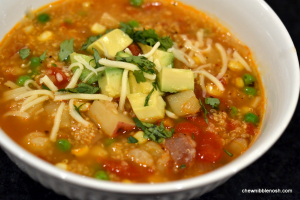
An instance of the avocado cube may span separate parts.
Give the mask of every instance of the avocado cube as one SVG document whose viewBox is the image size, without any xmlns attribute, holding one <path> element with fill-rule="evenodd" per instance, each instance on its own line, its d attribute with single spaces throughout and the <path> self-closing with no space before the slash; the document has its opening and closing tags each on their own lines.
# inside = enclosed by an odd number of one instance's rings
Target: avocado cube
<svg viewBox="0 0 300 200">
<path fill-rule="evenodd" d="M 102 94 L 115 98 L 121 97 L 120 96 L 122 85 L 122 78 L 124 69 L 119 68 L 115 68 L 111 67 L 112 68 L 106 68 L 100 75 L 98 79 L 98 83 Z M 127 82 L 127 93 L 130 93 L 129 85 Z"/>
<path fill-rule="evenodd" d="M 70 54 L 70 60 L 72 64 L 77 62 L 74 57 L 76 56 L 80 56 L 82 58 L 93 67 L 95 68 L 96 66 L 95 62 L 93 57 L 82 54 L 80 54 L 73 52 L 75 53 Z M 84 68 L 81 75 L 79 79 L 82 81 L 92 72 L 88 69 L 84 67 Z M 89 78 L 86 83 L 89 84 L 91 84 L 97 81 L 99 75 L 94 74 L 94 75 Z M 75 68 L 72 68 L 73 74 L 79 68 L 77 67 L 73 67 Z"/>
<path fill-rule="evenodd" d="M 199 101 L 196 97 L 194 92 L 192 90 L 188 90 L 188 91 L 181 92 L 167 96 L 166 99 L 168 106 L 171 108 L 172 112 L 178 116 L 184 116 L 197 113 L 201 109 Z"/>
<path fill-rule="evenodd" d="M 104 53 L 105 49 L 106 48 L 108 55 L 112 57 L 115 57 L 116 53 L 123 50 L 130 45 L 133 41 L 130 37 L 121 30 L 120 29 L 116 29 L 104 35 L 96 41 L 89 46 L 87 50 L 92 53 L 93 53 L 93 48 L 94 48 L 98 51 L 100 55 L 105 57 Z M 103 46 L 104 44 L 105 48 Z"/>
<path fill-rule="evenodd" d="M 163 99 L 156 90 L 151 95 L 148 104 L 148 106 L 144 106 L 146 98 L 148 94 L 139 93 L 129 94 L 127 96 L 134 112 L 139 120 L 146 122 L 153 123 L 160 119 L 163 119 L 165 115 L 165 106 L 166 104 Z"/>
<path fill-rule="evenodd" d="M 187 69 L 164 68 L 163 68 L 162 69 L 158 75 L 158 85 L 160 90 L 164 92 L 176 93 L 177 92 L 189 90 L 194 90 L 194 75 L 192 71 Z"/>
<path fill-rule="evenodd" d="M 158 59 L 162 68 L 169 67 L 173 68 L 174 66 L 174 57 L 173 53 L 164 51 L 162 50 L 157 49 L 153 55 L 153 60 L 156 61 L 154 60 Z M 151 51 L 152 47 L 150 46 L 139 43 L 139 45 L 141 48 L 144 54 L 149 53 L 147 52 Z"/>
</svg>

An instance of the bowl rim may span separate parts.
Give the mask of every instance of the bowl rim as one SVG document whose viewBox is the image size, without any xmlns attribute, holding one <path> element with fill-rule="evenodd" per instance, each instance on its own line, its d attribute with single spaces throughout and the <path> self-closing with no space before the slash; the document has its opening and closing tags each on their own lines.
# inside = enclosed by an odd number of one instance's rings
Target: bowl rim
<svg viewBox="0 0 300 200">
<path fill-rule="evenodd" d="M 278 128 L 264 145 L 261 145 L 259 151 L 248 151 L 231 162 L 217 169 L 203 175 L 187 179 L 163 183 L 149 184 L 142 183 L 134 184 L 126 184 L 114 182 L 99 181 L 88 177 L 83 177 L 74 173 L 62 170 L 47 162 L 35 156 L 17 144 L 8 135 L 7 136 L 1 128 L 0 133 L 0 145 L 4 150 L 8 151 L 28 165 L 59 180 L 63 180 L 71 184 L 100 191 L 115 192 L 129 194 L 154 194 L 161 193 L 178 192 L 203 186 L 228 178 L 252 163 L 265 153 L 278 139 L 281 136 L 288 125 L 295 111 L 298 102 L 300 85 L 299 82 L 299 65 L 296 51 L 291 54 L 293 71 L 298 72 L 293 74 L 294 78 L 297 82 L 293 90 L 293 96 L 290 97 L 291 100 L 285 116 L 284 117 Z M 285 39 L 290 45 L 294 46 L 291 37 L 283 24 L 279 18 L 267 3 L 263 0 L 256 0 L 255 2 L 260 4 L 265 10 L 281 31 Z"/>
</svg>

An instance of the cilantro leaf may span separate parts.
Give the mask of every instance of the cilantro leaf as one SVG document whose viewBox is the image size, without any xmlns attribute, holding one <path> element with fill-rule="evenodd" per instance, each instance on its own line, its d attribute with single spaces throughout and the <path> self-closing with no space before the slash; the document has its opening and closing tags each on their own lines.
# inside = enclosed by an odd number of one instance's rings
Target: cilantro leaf
<svg viewBox="0 0 300 200">
<path fill-rule="evenodd" d="M 179 167 L 179 169 L 183 169 L 187 167 L 185 166 L 187 165 L 183 164 Z"/>
<path fill-rule="evenodd" d="M 69 56 L 70 54 L 74 52 L 74 46 L 73 48 L 74 40 L 75 39 L 70 39 L 69 41 L 67 40 L 63 41 L 60 45 L 60 51 L 58 56 L 60 61 L 62 61 L 66 60 Z"/>
<path fill-rule="evenodd" d="M 231 157 L 234 155 L 230 153 L 230 152 L 223 148 L 224 152 Z"/>
<path fill-rule="evenodd" d="M 101 57 L 98 51 L 94 48 L 93 47 L 94 55 L 94 59 L 96 64 L 96 68 L 97 68 L 104 66 L 100 64 L 99 61 L 101 58 Z"/>
<path fill-rule="evenodd" d="M 42 89 L 49 90 L 50 92 L 50 90 L 46 85 L 42 84 Z"/>
<path fill-rule="evenodd" d="M 155 64 L 147 59 L 146 57 L 142 56 L 133 56 L 129 55 L 131 56 L 125 57 L 116 56 L 115 60 L 134 64 L 138 66 L 140 70 L 141 70 L 146 73 L 153 74 L 155 74 L 156 73 L 155 68 Z M 118 56 L 118 53 L 117 54 Z"/>
<path fill-rule="evenodd" d="M 160 125 L 161 126 L 158 126 L 154 124 L 141 122 L 139 119 L 135 118 L 133 118 L 134 121 L 137 127 L 142 129 L 144 132 L 144 138 L 150 139 L 156 142 L 161 143 L 165 138 L 169 138 L 173 136 L 174 130 L 175 129 L 169 130 L 165 129 L 165 128 L 162 121 Z"/>
<path fill-rule="evenodd" d="M 146 82 L 146 80 L 144 76 L 143 71 L 139 70 L 135 70 L 133 73 L 133 75 L 134 75 L 137 82 L 138 83 L 142 82 Z"/>
<path fill-rule="evenodd" d="M 86 103 L 84 103 L 79 106 L 77 107 L 75 104 L 74 107 L 75 109 L 80 116 L 82 116 L 80 110 L 80 108 Z"/>
<path fill-rule="evenodd" d="M 159 48 L 166 51 L 168 49 L 172 47 L 173 46 L 173 42 L 171 38 L 168 36 L 166 37 L 160 38 L 159 41 L 161 44 Z"/>
<path fill-rule="evenodd" d="M 38 58 L 42 61 L 43 61 L 48 57 L 46 55 L 47 51 L 46 49 L 45 52 Z"/>
<path fill-rule="evenodd" d="M 128 23 L 129 24 L 127 24 L 123 22 L 120 22 L 121 29 L 120 27 L 120 29 L 130 37 L 132 38 L 134 36 L 134 32 L 133 28 L 135 28 Z"/>
<path fill-rule="evenodd" d="M 205 104 L 210 105 L 213 107 L 211 108 L 218 109 L 218 107 L 220 104 L 220 100 L 217 98 L 205 98 Z"/>
<path fill-rule="evenodd" d="M 128 22 L 129 25 L 134 28 L 137 27 L 139 27 L 139 22 L 135 20 L 132 20 Z"/>
<path fill-rule="evenodd" d="M 56 67 L 58 66 L 54 63 L 52 63 L 52 66 Z"/>
<path fill-rule="evenodd" d="M 132 136 L 129 136 L 127 139 L 128 143 L 138 143 L 138 140 Z"/>
<path fill-rule="evenodd" d="M 205 117 L 205 121 L 208 125 L 208 121 L 207 116 L 208 112 L 204 106 L 200 98 L 199 100 L 200 104 L 202 109 L 203 109 Z"/>
<path fill-rule="evenodd" d="M 86 41 L 82 46 L 80 50 L 85 50 L 94 42 L 99 39 L 102 35 L 101 33 L 100 35 L 96 36 L 92 36 L 88 38 L 87 39 Z"/>
<path fill-rule="evenodd" d="M 82 83 L 78 84 L 78 87 L 74 88 L 61 89 L 57 91 L 63 92 L 78 93 L 90 94 L 94 94 L 100 90 L 100 88 L 98 87 L 94 87 L 85 83 Z"/>
<path fill-rule="evenodd" d="M 19 52 L 20 57 L 24 60 L 25 59 L 30 55 L 30 49 L 28 48 L 26 49 L 20 49 Z"/>
<path fill-rule="evenodd" d="M 144 105 L 145 107 L 148 106 L 149 101 L 151 96 L 154 91 L 154 87 L 146 97 Z"/>
</svg>

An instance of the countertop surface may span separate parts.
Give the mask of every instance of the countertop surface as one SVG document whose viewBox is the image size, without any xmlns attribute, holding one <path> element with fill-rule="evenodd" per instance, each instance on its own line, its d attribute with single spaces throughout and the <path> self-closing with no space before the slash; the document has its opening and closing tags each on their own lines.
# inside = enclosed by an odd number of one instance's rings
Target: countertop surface
<svg viewBox="0 0 300 200">
<path fill-rule="evenodd" d="M 299 102 L 295 113 L 289 125 L 281 137 L 271 149 L 259 159 L 251 165 L 238 173 L 225 183 L 214 190 L 200 197 L 193 199 L 194 200 L 223 199 L 280 199 L 285 200 L 300 199 L 300 127 L 300 106 Z M 67 198 L 56 194 L 52 191 L 45 188 L 37 182 L 34 181 L 24 173 L 8 158 L 4 152 L 0 149 L 0 200 L 19 199 L 67 200 Z M 295 45 L 296 49 L 300 49 L 300 0 L 265 0 L 270 5 L 280 18 L 289 32 Z M 242 189 L 260 189 L 292 189 L 292 194 L 246 194 L 242 193 Z"/>
</svg>

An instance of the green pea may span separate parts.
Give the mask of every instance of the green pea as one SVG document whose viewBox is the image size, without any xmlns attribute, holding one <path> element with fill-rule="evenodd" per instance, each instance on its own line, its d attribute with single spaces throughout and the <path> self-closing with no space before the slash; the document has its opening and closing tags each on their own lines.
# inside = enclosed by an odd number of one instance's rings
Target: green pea
<svg viewBox="0 0 300 200">
<path fill-rule="evenodd" d="M 233 106 L 233 107 L 230 108 L 230 115 L 231 117 L 235 117 L 237 115 L 238 111 L 238 109 L 237 108 Z"/>
<path fill-rule="evenodd" d="M 27 80 L 32 79 L 29 75 L 24 75 L 26 76 L 20 76 L 17 80 L 17 84 L 20 86 L 24 86 L 24 84 Z"/>
<path fill-rule="evenodd" d="M 251 87 L 245 87 L 243 90 L 243 91 L 245 94 L 255 96 L 257 94 L 257 90 L 255 88 Z"/>
<path fill-rule="evenodd" d="M 130 4 L 135 7 L 139 7 L 143 4 L 143 0 L 130 0 Z"/>
<path fill-rule="evenodd" d="M 246 86 L 249 86 L 254 84 L 255 80 L 255 79 L 252 75 L 248 74 L 244 74 L 243 77 L 244 82 Z"/>
<path fill-rule="evenodd" d="M 40 23 L 45 23 L 49 21 L 50 21 L 50 16 L 48 14 L 44 13 L 43 13 L 39 15 L 38 16 L 37 18 Z"/>
<path fill-rule="evenodd" d="M 39 57 L 32 57 L 30 60 L 30 66 L 33 70 L 34 69 L 40 65 L 41 64 L 40 61 Z"/>
<path fill-rule="evenodd" d="M 59 139 L 56 143 L 56 147 L 61 151 L 65 152 L 70 151 L 71 147 L 71 143 L 66 139 Z"/>
<path fill-rule="evenodd" d="M 134 20 L 132 20 L 127 23 L 132 27 L 139 27 L 139 22 Z"/>
<path fill-rule="evenodd" d="M 96 179 L 105 180 L 109 180 L 109 178 L 108 174 L 104 171 L 98 171 L 97 173 L 96 171 L 95 177 Z"/>
<path fill-rule="evenodd" d="M 248 123 L 257 124 L 259 121 L 259 117 L 255 114 L 250 112 L 246 114 L 245 113 L 244 120 L 244 121 Z"/>
</svg>

